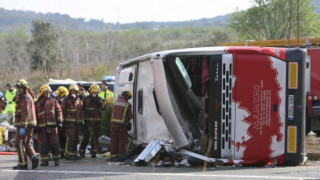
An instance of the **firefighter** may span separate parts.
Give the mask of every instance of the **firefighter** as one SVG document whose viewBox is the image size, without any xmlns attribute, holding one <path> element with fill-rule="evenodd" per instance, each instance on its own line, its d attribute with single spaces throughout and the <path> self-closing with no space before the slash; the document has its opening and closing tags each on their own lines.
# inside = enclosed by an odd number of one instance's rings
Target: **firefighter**
<svg viewBox="0 0 320 180">
<path fill-rule="evenodd" d="M 62 109 L 64 120 L 64 125 L 66 129 L 66 141 L 65 154 L 66 160 L 76 160 L 81 158 L 77 155 L 77 145 L 79 141 L 79 131 L 80 131 L 79 127 L 82 123 L 81 101 L 78 95 L 79 88 L 76 84 L 72 84 L 69 88 L 69 95 L 64 99 Z"/>
<path fill-rule="evenodd" d="M 78 95 L 81 100 L 82 100 L 87 96 L 89 95 L 89 92 L 86 91 L 82 83 L 80 82 L 77 83 L 77 84 L 79 88 L 79 92 Z"/>
<path fill-rule="evenodd" d="M 120 98 L 114 103 L 112 114 L 111 125 L 111 148 L 110 152 L 111 154 L 112 160 L 117 160 L 121 158 L 121 157 L 125 155 L 125 145 L 127 138 L 127 128 L 130 126 L 131 129 L 131 125 L 130 121 L 132 118 L 132 112 L 131 105 L 128 101 L 132 96 L 130 91 L 123 91 Z"/>
<path fill-rule="evenodd" d="M 91 135 L 91 156 L 92 158 L 96 158 L 96 153 L 100 152 L 99 151 L 98 140 L 100 131 L 101 115 L 102 117 L 101 111 L 103 110 L 104 106 L 104 102 L 98 95 L 99 91 L 100 93 L 100 88 L 98 84 L 92 84 L 89 90 L 90 94 L 89 96 L 85 97 L 83 101 L 83 105 L 82 109 L 84 114 L 84 127 L 88 127 L 84 131 L 84 136 L 81 142 L 80 149 L 80 155 L 81 157 L 85 157 L 85 151 L 89 141 Z"/>
<path fill-rule="evenodd" d="M 16 86 L 18 90 L 19 101 L 16 108 L 15 117 L 16 136 L 16 140 L 15 142 L 18 153 L 19 160 L 19 164 L 13 167 L 14 170 L 26 169 L 28 168 L 27 159 L 27 154 L 32 162 L 32 169 L 38 168 L 39 158 L 32 147 L 31 143 L 34 127 L 37 125 L 36 118 L 34 100 L 34 93 L 29 87 L 28 82 L 23 79 L 21 79 L 16 82 Z"/>
<path fill-rule="evenodd" d="M 65 154 L 66 136 L 66 130 L 64 126 L 58 126 L 58 130 L 60 146 L 61 150 L 61 158 L 65 158 Z M 55 92 L 57 96 L 56 95 L 55 99 L 59 104 L 62 110 L 63 104 L 63 102 L 65 97 L 68 96 L 68 92 L 69 93 L 67 88 L 63 86 L 59 86 L 57 90 Z"/>
<path fill-rule="evenodd" d="M 110 127 L 112 110 L 113 98 L 113 93 L 112 91 L 108 89 L 108 86 L 106 82 L 104 80 L 102 83 L 102 90 L 99 94 L 99 97 L 103 99 L 105 101 L 106 107 L 104 111 L 102 112 L 101 129 L 101 134 L 110 137 Z"/>
<path fill-rule="evenodd" d="M 40 147 L 41 162 L 40 166 L 48 166 L 49 156 L 49 152 L 52 152 L 54 162 L 55 166 L 59 166 L 59 161 L 61 150 L 60 152 L 60 147 L 58 133 L 58 129 L 57 127 L 61 126 L 62 122 L 62 114 L 60 106 L 58 103 L 51 95 L 52 90 L 48 84 L 46 84 L 40 87 L 40 96 L 38 100 L 35 105 L 36 109 L 37 120 L 37 124 L 39 128 L 38 135 L 38 140 Z"/>
</svg>

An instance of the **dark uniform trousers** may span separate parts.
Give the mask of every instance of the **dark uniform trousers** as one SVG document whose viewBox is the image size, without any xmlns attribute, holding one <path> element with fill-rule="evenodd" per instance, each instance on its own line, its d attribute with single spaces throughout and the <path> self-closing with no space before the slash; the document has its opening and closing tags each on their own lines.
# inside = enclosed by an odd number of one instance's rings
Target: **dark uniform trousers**
<svg viewBox="0 0 320 180">
<path fill-rule="evenodd" d="M 66 145 L 65 152 L 66 156 L 76 155 L 77 153 L 77 145 L 79 142 L 79 130 L 80 132 L 79 126 L 75 123 L 66 123 Z"/>
<path fill-rule="evenodd" d="M 59 139 L 61 152 L 64 154 L 65 150 L 66 142 L 66 129 L 64 125 L 63 127 L 58 129 Z"/>
<path fill-rule="evenodd" d="M 38 139 L 40 146 L 40 148 L 41 160 L 45 161 L 49 159 L 49 153 L 50 149 L 52 150 L 52 154 L 54 159 L 59 159 L 60 157 L 60 153 L 61 153 L 58 135 L 58 131 L 57 127 L 41 127 L 39 132 L 38 135 Z"/>
<path fill-rule="evenodd" d="M 91 154 L 94 154 L 99 153 L 99 145 L 98 141 L 100 132 L 100 122 L 98 121 L 93 121 L 85 120 L 84 123 L 84 131 L 83 138 L 80 145 L 80 154 L 85 154 L 85 151 L 87 146 L 89 142 L 90 136 L 91 138 Z"/>
<path fill-rule="evenodd" d="M 17 149 L 19 161 L 19 165 L 26 165 L 27 163 L 27 156 L 31 159 L 36 156 L 36 153 L 31 143 L 32 139 L 33 131 L 33 127 L 27 127 L 25 131 L 25 135 L 24 136 L 20 136 L 20 127 L 17 127 L 16 132 L 16 137 L 15 144 Z"/>
<path fill-rule="evenodd" d="M 115 123 L 111 123 L 111 145 L 110 154 L 113 155 L 117 156 L 121 156 L 125 155 L 125 146 L 127 138 L 127 128 L 125 124 Z"/>
</svg>

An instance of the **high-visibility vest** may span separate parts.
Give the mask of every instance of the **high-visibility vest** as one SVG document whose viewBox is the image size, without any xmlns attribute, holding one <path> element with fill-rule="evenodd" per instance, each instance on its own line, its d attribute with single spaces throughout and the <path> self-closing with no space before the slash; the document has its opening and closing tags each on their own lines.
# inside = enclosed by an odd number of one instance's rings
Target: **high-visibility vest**
<svg viewBox="0 0 320 180">
<path fill-rule="evenodd" d="M 106 104 L 112 104 L 113 102 L 113 92 L 109 90 L 105 91 L 103 91 L 98 94 L 98 96 L 104 100 Z"/>
<path fill-rule="evenodd" d="M 7 104 L 12 103 L 14 102 L 14 98 L 16 95 L 16 89 L 12 89 L 12 91 L 7 90 L 5 96 L 7 103 Z"/>
</svg>

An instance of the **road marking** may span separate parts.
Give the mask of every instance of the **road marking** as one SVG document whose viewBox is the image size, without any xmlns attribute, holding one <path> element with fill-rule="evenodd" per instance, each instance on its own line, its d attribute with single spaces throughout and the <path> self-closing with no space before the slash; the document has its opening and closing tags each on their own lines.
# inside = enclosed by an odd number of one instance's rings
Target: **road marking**
<svg viewBox="0 0 320 180">
<path fill-rule="evenodd" d="M 105 172 L 81 171 L 58 171 L 38 170 L 0 170 L 0 171 L 7 172 L 15 172 L 36 173 L 53 173 L 74 174 L 90 174 L 111 175 L 127 175 L 148 176 L 167 176 L 188 177 L 202 177 L 231 178 L 248 178 L 267 179 L 271 179 L 269 178 L 276 179 L 295 179 L 299 180 L 304 179 L 317 179 L 319 178 L 307 177 L 302 177 L 282 176 L 272 176 L 252 175 L 232 175 L 212 174 L 206 174 L 186 173 L 146 173 L 126 172 Z"/>
</svg>

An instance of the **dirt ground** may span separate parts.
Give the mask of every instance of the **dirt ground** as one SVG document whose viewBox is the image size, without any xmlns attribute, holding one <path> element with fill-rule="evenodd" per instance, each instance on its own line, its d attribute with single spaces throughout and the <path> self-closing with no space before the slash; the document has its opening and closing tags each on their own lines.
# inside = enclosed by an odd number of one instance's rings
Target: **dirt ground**
<svg viewBox="0 0 320 180">
<path fill-rule="evenodd" d="M 317 136 L 313 133 L 311 133 L 307 135 L 305 139 L 305 149 L 307 153 L 320 153 L 320 137 Z"/>
</svg>

